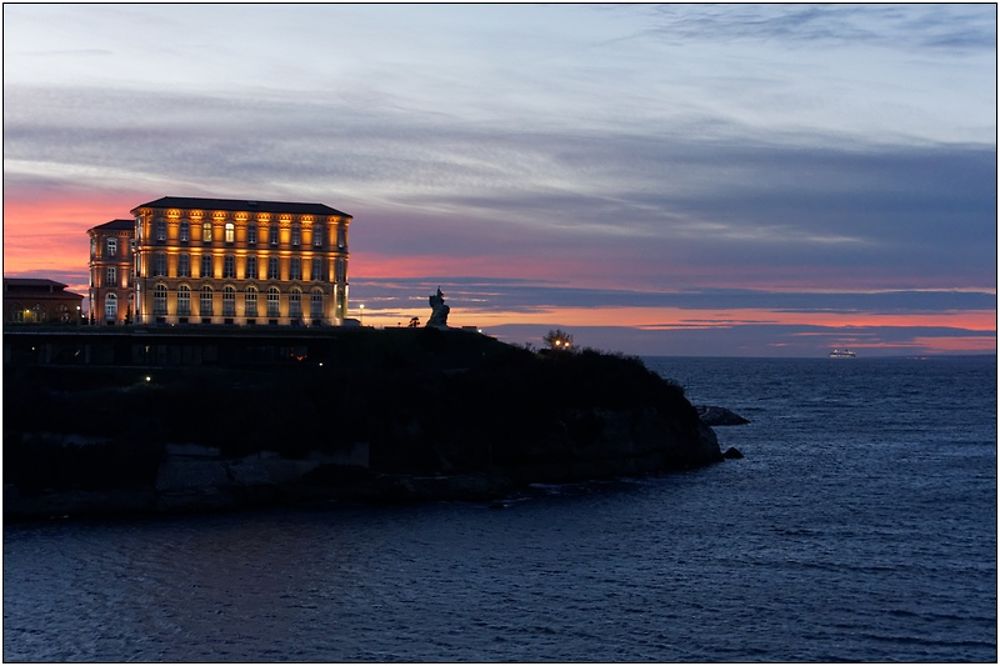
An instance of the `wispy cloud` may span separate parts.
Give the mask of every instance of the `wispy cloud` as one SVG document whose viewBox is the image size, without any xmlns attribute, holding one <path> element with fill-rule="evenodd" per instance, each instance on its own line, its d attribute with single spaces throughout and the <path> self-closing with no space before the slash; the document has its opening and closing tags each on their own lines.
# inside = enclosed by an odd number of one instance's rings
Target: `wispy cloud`
<svg viewBox="0 0 1000 666">
<path fill-rule="evenodd" d="M 100 56 L 109 56 L 114 54 L 114 51 L 107 49 L 59 49 L 32 51 L 21 51 L 15 54 L 19 56 L 36 57 L 60 57 L 64 56 L 75 57 Z"/>
<path fill-rule="evenodd" d="M 802 145 L 797 137 L 746 135 L 738 143 L 666 130 L 646 134 L 519 129 L 476 123 L 439 123 L 373 110 L 363 114 L 339 102 L 314 103 L 77 88 L 55 90 L 7 86 L 5 178 L 12 198 L 17 198 L 19 185 L 37 179 L 149 193 L 322 200 L 353 213 L 358 218 L 358 250 L 384 254 L 486 256 L 563 254 L 586 264 L 598 256 L 634 258 L 622 275 L 681 275 L 703 265 L 767 269 L 776 275 L 786 266 L 801 279 L 801 266 L 850 270 L 875 263 L 874 272 L 891 269 L 903 277 L 923 274 L 945 286 L 982 286 L 993 281 L 995 147 L 971 145 L 873 145 L 847 141 Z"/>
<path fill-rule="evenodd" d="M 995 23 L 991 26 L 989 18 L 995 10 L 988 5 L 953 5 L 935 4 L 918 6 L 880 5 L 746 5 L 657 5 L 648 8 L 648 14 L 658 24 L 642 33 L 667 39 L 717 42 L 732 40 L 789 44 L 814 48 L 818 46 L 871 44 L 894 49 L 994 49 L 996 40 Z"/>
<path fill-rule="evenodd" d="M 989 311 L 995 308 L 996 295 L 993 291 L 909 290 L 818 292 L 812 291 L 784 292 L 742 289 L 715 289 L 668 291 L 581 288 L 533 280 L 480 277 L 430 276 L 415 278 L 357 278 L 352 281 L 352 288 L 359 299 L 379 299 L 387 307 L 398 307 L 425 300 L 425 295 L 440 286 L 455 308 L 471 307 L 501 311 L 524 311 L 555 306 L 570 307 L 615 307 L 679 308 L 690 310 L 768 309 L 781 312 L 856 314 L 861 313 L 943 313 L 965 311 Z M 687 322 L 702 323 L 688 318 Z"/>
<path fill-rule="evenodd" d="M 766 356 L 811 357 L 823 356 L 834 347 L 847 347 L 858 350 L 862 357 L 921 354 L 962 353 L 996 354 L 996 337 L 959 328 L 947 327 L 856 327 L 848 329 L 827 327 L 748 323 L 714 327 L 676 327 L 653 330 L 610 326 L 579 327 L 572 329 L 577 345 L 610 350 L 624 350 L 637 355 L 692 356 Z M 489 333 L 508 341 L 543 345 L 543 337 L 550 328 L 540 325 L 509 325 L 490 328 Z"/>
</svg>

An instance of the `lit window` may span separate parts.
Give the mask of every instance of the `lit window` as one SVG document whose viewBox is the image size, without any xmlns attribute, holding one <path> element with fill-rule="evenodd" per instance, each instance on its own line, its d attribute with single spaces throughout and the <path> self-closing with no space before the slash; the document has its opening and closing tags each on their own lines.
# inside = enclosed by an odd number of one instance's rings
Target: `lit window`
<svg viewBox="0 0 1000 666">
<path fill-rule="evenodd" d="M 177 308 L 179 316 L 187 316 L 191 314 L 191 299 L 190 301 L 191 292 L 189 287 L 185 285 L 181 285 L 178 289 L 178 295 Z"/>
<path fill-rule="evenodd" d="M 247 288 L 245 296 L 245 304 L 246 310 L 245 315 L 248 317 L 257 317 L 257 299 L 258 293 L 256 288 L 251 286 Z"/>
<path fill-rule="evenodd" d="M 248 244 L 257 244 L 257 224 L 250 224 L 247 228 L 247 240 Z"/>
<path fill-rule="evenodd" d="M 213 292 L 212 288 L 208 286 L 204 286 L 201 290 L 200 295 L 200 315 L 204 317 L 213 315 Z"/>
<path fill-rule="evenodd" d="M 279 305 L 280 293 L 277 287 L 270 287 L 267 292 L 267 311 L 268 317 L 279 317 Z"/>
<path fill-rule="evenodd" d="M 318 320 L 323 318 L 323 292 L 319 289 L 313 289 L 311 293 L 310 304 L 310 315 L 313 320 Z"/>
<path fill-rule="evenodd" d="M 223 278 L 233 279 L 236 277 L 235 262 L 235 257 L 232 255 L 227 255 L 224 257 Z"/>
<path fill-rule="evenodd" d="M 312 258 L 311 279 L 314 281 L 323 280 L 323 259 L 319 257 Z"/>
<path fill-rule="evenodd" d="M 135 222 L 136 222 L 135 229 L 135 233 L 137 240 L 141 241 L 144 237 L 143 226 L 142 221 L 140 217 L 136 217 Z"/>
<path fill-rule="evenodd" d="M 212 242 L 212 225 L 210 221 L 205 221 L 202 225 L 202 238 L 203 242 Z"/>
<path fill-rule="evenodd" d="M 209 278 L 213 277 L 212 256 L 209 254 L 205 254 L 201 256 L 201 267 L 200 276 L 204 278 Z"/>
<path fill-rule="evenodd" d="M 190 237 L 190 226 L 188 221 L 181 221 L 179 227 L 179 238 L 180 242 L 188 242 Z"/>
<path fill-rule="evenodd" d="M 178 277 L 191 277 L 190 258 L 190 254 L 183 253 L 178 256 Z"/>
<path fill-rule="evenodd" d="M 294 246 L 299 246 L 301 242 L 301 226 L 298 224 L 293 224 L 291 230 L 291 244 Z"/>
<path fill-rule="evenodd" d="M 167 276 L 167 266 L 166 255 L 161 252 L 153 254 L 153 276 Z"/>
<path fill-rule="evenodd" d="M 289 294 L 289 316 L 293 319 L 300 319 L 302 315 L 301 300 L 301 291 L 294 287 Z"/>
<path fill-rule="evenodd" d="M 248 256 L 246 262 L 246 279 L 257 279 L 258 275 L 257 258 L 254 256 Z"/>
<path fill-rule="evenodd" d="M 117 315 L 117 295 L 114 293 L 107 293 L 105 300 L 105 319 L 115 319 Z"/>
<path fill-rule="evenodd" d="M 235 304 L 236 292 L 234 287 L 228 285 L 224 287 L 223 294 L 223 316 L 227 317 L 231 317 L 235 316 Z"/>
<path fill-rule="evenodd" d="M 343 224 L 337 226 L 337 244 L 339 249 L 346 249 L 346 228 Z"/>
<path fill-rule="evenodd" d="M 225 243 L 230 244 L 234 243 L 235 239 L 235 227 L 233 222 L 226 222 L 224 229 L 224 237 Z"/>
<path fill-rule="evenodd" d="M 162 220 L 158 220 L 155 225 L 155 233 L 157 242 L 162 242 L 166 240 L 167 235 L 166 222 Z"/>
<path fill-rule="evenodd" d="M 166 286 L 162 284 L 159 284 L 154 287 L 153 298 L 154 314 L 159 315 L 165 315 L 167 311 L 167 290 Z"/>
<path fill-rule="evenodd" d="M 97 242 L 96 238 L 92 236 L 90 242 L 90 252 L 91 258 L 95 257 L 97 249 Z"/>
<path fill-rule="evenodd" d="M 108 238 L 106 242 L 106 253 L 108 258 L 113 258 L 117 256 L 118 243 L 116 238 Z"/>
<path fill-rule="evenodd" d="M 321 224 L 318 223 L 313 226 L 313 247 L 323 247 L 323 239 L 324 229 Z"/>
<path fill-rule="evenodd" d="M 112 266 L 113 267 L 107 267 L 106 272 L 106 286 L 117 286 L 117 268 Z"/>
<path fill-rule="evenodd" d="M 277 224 L 272 224 L 269 228 L 269 241 L 270 245 L 275 246 L 279 245 L 279 229 Z"/>
<path fill-rule="evenodd" d="M 289 279 L 294 280 L 302 280 L 302 271 L 301 258 L 297 257 L 292 257 L 290 261 L 290 274 Z"/>
<path fill-rule="evenodd" d="M 267 280 L 280 280 L 279 265 L 279 259 L 276 257 L 268 257 L 268 271 Z"/>
</svg>

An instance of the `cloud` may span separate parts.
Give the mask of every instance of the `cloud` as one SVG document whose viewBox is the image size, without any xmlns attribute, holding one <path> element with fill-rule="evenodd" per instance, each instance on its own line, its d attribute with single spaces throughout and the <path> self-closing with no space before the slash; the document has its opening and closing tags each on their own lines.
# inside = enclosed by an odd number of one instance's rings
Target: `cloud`
<svg viewBox="0 0 1000 666">
<path fill-rule="evenodd" d="M 993 310 L 997 301 L 995 291 L 943 291 L 894 290 L 868 292 L 782 292 L 742 289 L 713 289 L 678 291 L 652 291 L 583 288 L 523 279 L 448 276 L 447 275 L 409 278 L 356 278 L 351 281 L 355 297 L 366 301 L 377 300 L 389 307 L 402 307 L 441 286 L 453 308 L 471 307 L 501 311 L 534 311 L 550 307 L 621 307 L 676 308 L 691 310 L 765 309 L 780 312 L 852 314 L 863 313 L 940 313 Z"/>
<path fill-rule="evenodd" d="M 445 254 L 501 261 L 510 257 L 565 258 L 568 280 L 598 273 L 603 262 L 625 282 L 705 286 L 711 275 L 742 282 L 751 279 L 816 287 L 866 272 L 874 286 L 903 286 L 909 280 L 924 280 L 911 286 L 982 287 L 995 281 L 995 146 L 962 144 L 872 144 L 830 136 L 753 132 L 720 122 L 710 134 L 687 135 L 684 128 L 645 132 L 518 128 L 473 122 L 445 122 L 376 108 L 361 112 L 344 103 L 72 88 L 60 89 L 8 86 L 5 114 L 5 174 L 17 195 L 18 179 L 45 178 L 89 187 L 146 192 L 149 198 L 169 194 L 322 200 L 356 215 L 356 250 L 398 256 Z"/>
<path fill-rule="evenodd" d="M 761 324 L 741 324 L 727 327 L 647 330 L 621 327 L 574 327 L 572 331 L 576 344 L 580 346 L 647 356 L 746 356 L 823 357 L 834 347 L 847 347 L 858 351 L 860 357 L 961 353 L 996 354 L 996 337 L 978 332 L 946 327 L 870 327 L 846 329 L 826 327 Z M 508 325 L 488 328 L 487 333 L 505 341 L 543 346 L 542 338 L 551 327 L 532 325 Z"/>
<path fill-rule="evenodd" d="M 33 51 L 21 51 L 15 54 L 19 56 L 38 57 L 60 57 L 64 56 L 75 57 L 100 56 L 107 56 L 114 55 L 114 51 L 106 49 L 90 48 L 88 49 L 57 49 Z"/>
<path fill-rule="evenodd" d="M 738 41 L 777 42 L 805 47 L 867 44 L 890 48 L 946 50 L 990 50 L 995 48 L 995 23 L 989 19 L 995 16 L 989 6 L 951 5 L 936 4 L 923 6 L 861 5 L 719 5 L 657 5 L 648 12 L 658 24 L 641 34 L 668 39 L 691 41 Z"/>
</svg>

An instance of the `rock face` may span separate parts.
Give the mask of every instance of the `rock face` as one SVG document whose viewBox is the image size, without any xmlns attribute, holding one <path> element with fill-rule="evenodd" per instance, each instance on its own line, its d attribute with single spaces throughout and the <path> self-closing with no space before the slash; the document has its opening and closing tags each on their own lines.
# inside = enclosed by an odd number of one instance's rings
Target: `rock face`
<svg viewBox="0 0 1000 666">
<path fill-rule="evenodd" d="M 695 408 L 702 422 L 710 426 L 728 426 L 750 424 L 749 420 L 728 409 L 717 406 L 696 406 Z"/>
<path fill-rule="evenodd" d="M 156 369 L 156 383 L 137 382 L 130 368 L 32 368 L 6 378 L 20 390 L 4 392 L 5 515 L 9 517 L 131 511 L 166 511 L 232 508 L 280 502 L 343 500 L 493 499 L 527 484 L 571 482 L 687 469 L 723 460 L 716 437 L 679 389 L 648 370 L 638 360 L 592 352 L 543 355 L 458 331 L 429 329 L 364 330 L 338 340 L 325 357 L 255 369 L 232 367 Z M 253 419 L 219 419 L 218 414 L 242 414 L 248 405 L 256 405 Z M 190 410 L 196 404 L 213 404 L 213 411 Z M 44 417 L 52 412 L 64 415 L 57 423 Z"/>
<path fill-rule="evenodd" d="M 258 504 L 312 485 L 308 479 L 317 470 L 328 467 L 359 470 L 366 470 L 368 466 L 368 446 L 359 443 L 338 454 L 315 452 L 302 459 L 287 459 L 270 450 L 234 459 L 226 459 L 216 450 L 204 447 L 204 453 L 177 453 L 168 446 L 166 457 L 159 467 L 155 485 L 157 510 L 178 510 L 234 507 L 250 504 Z"/>
</svg>

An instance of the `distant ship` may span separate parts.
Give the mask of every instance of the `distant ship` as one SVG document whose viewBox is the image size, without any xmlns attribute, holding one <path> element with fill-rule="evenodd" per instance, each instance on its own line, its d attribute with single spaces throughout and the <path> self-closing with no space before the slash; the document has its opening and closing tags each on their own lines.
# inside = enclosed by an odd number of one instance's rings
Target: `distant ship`
<svg viewBox="0 0 1000 666">
<path fill-rule="evenodd" d="M 829 353 L 829 358 L 835 359 L 852 358 L 856 358 L 856 353 L 848 349 L 835 349 Z"/>
</svg>

